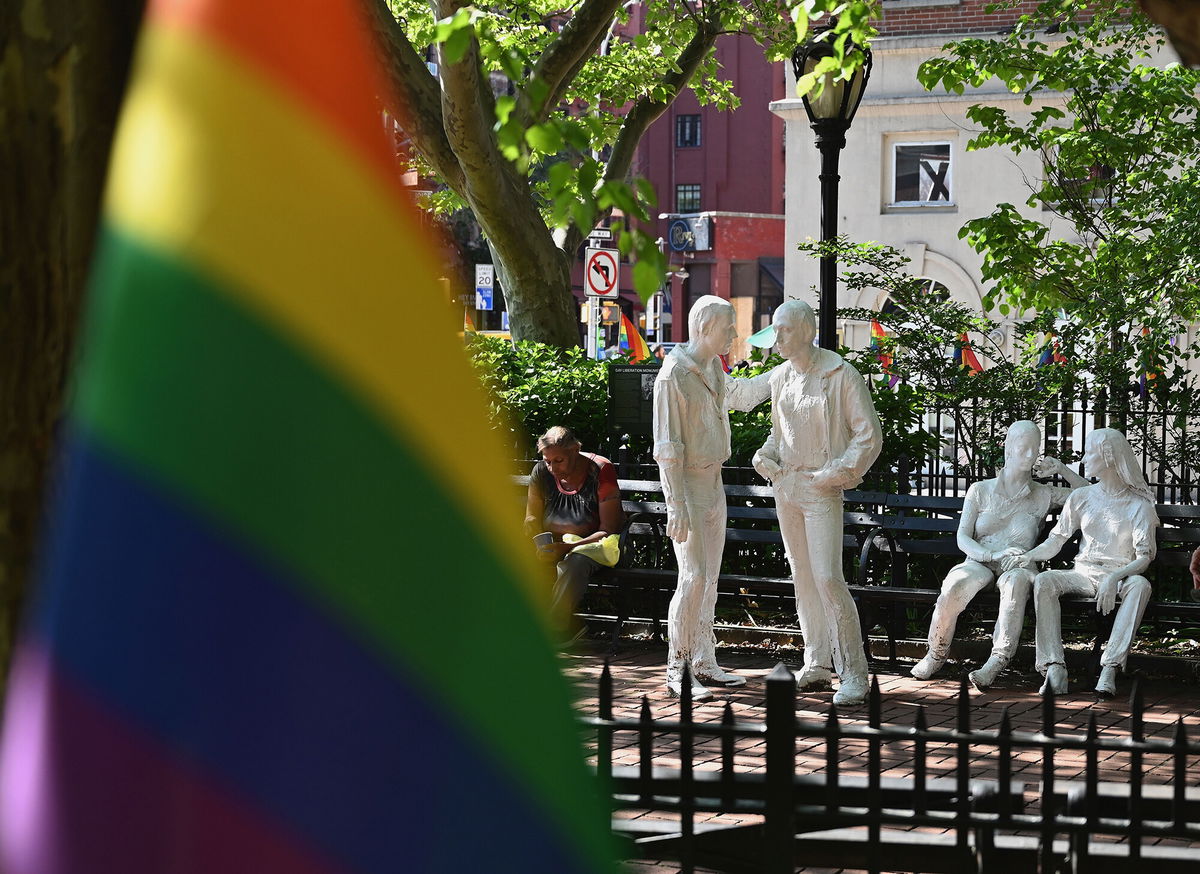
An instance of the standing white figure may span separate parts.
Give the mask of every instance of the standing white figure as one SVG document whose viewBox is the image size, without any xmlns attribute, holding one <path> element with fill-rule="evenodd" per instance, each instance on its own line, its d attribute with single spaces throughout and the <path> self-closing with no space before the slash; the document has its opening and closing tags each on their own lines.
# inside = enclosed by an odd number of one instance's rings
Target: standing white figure
<svg viewBox="0 0 1200 874">
<path fill-rule="evenodd" d="M 911 675 L 920 680 L 930 679 L 945 663 L 959 615 L 976 595 L 995 581 L 1001 595 L 991 654 L 983 666 L 969 675 L 971 681 L 980 691 L 989 687 L 1015 654 L 1023 623 L 1025 607 L 1034 582 L 1035 568 L 1017 558 L 1035 545 L 1049 510 L 1061 508 L 1072 490 L 1034 482 L 1033 476 L 1050 477 L 1057 473 L 1077 488 L 1090 484 L 1053 457 L 1037 462 L 1042 433 L 1034 422 L 1025 420 L 1011 424 L 1005 438 L 1004 465 L 995 478 L 971 484 L 965 498 L 957 533 L 957 545 L 967 558 L 950 570 L 943 583 L 932 617 L 928 638 L 928 653 L 912 668 Z"/>
<path fill-rule="evenodd" d="M 773 484 L 781 531 L 793 575 L 798 618 L 805 643 L 803 667 L 796 680 L 801 689 L 831 688 L 831 671 L 836 670 L 841 682 L 833 701 L 838 704 L 858 704 L 865 699 L 868 689 L 867 666 L 858 614 L 842 573 L 843 531 L 843 489 L 856 486 L 882 449 L 882 431 L 864 378 L 837 353 L 813 346 L 817 322 L 809 304 L 789 299 L 773 314 L 777 351 L 789 361 L 771 371 L 772 432 L 754 458 L 754 467 Z"/>
<path fill-rule="evenodd" d="M 1102 697 L 1115 695 L 1118 668 L 1124 667 L 1152 588 L 1143 574 L 1156 554 L 1155 529 L 1159 523 L 1150 489 L 1123 433 L 1112 429 L 1098 429 L 1087 436 L 1083 461 L 1085 475 L 1097 478 L 1097 484 L 1075 490 L 1068 498 L 1057 523 L 1046 541 L 1023 555 L 1027 561 L 1041 561 L 1053 557 L 1076 531 L 1081 531 L 1080 547 L 1071 571 L 1054 570 L 1039 572 L 1034 583 L 1036 618 L 1036 666 L 1046 679 L 1040 691 L 1063 695 L 1068 689 L 1062 638 L 1060 598 L 1064 595 L 1094 595 L 1098 612 L 1108 615 L 1119 599 L 1121 603 L 1101 659 L 1102 669 L 1095 689 Z"/>
<path fill-rule="evenodd" d="M 748 379 L 729 378 L 718 356 L 728 354 L 737 335 L 732 304 L 718 297 L 707 294 L 694 302 L 689 315 L 689 342 L 675 347 L 666 358 L 654 385 L 653 455 L 659 466 L 667 507 L 667 534 L 672 540 L 679 570 L 677 586 L 670 602 L 667 621 L 669 640 L 666 684 L 673 695 L 680 695 L 684 664 L 692 666 L 692 700 L 707 700 L 713 696 L 702 681 L 729 686 L 743 685 L 746 678 L 726 672 L 717 664 L 713 626 L 718 580 L 725 542 L 726 504 L 720 469 L 731 453 L 728 410 L 751 410 L 769 396 L 768 374 Z"/>
</svg>

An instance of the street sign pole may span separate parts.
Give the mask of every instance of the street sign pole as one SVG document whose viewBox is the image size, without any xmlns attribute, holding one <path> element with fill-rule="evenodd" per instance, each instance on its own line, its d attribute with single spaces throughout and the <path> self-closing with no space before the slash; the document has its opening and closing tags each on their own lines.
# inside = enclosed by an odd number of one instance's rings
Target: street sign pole
<svg viewBox="0 0 1200 874">
<path fill-rule="evenodd" d="M 588 301 L 588 319 L 586 335 L 586 354 L 591 359 L 597 359 L 597 333 L 599 324 L 600 310 L 601 305 L 598 299 L 593 298 Z"/>
</svg>

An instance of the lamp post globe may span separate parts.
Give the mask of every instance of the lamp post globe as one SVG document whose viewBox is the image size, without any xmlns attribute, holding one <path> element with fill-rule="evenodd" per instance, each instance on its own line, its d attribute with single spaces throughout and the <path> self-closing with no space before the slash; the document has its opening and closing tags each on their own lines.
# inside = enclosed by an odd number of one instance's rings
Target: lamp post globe
<svg viewBox="0 0 1200 874">
<path fill-rule="evenodd" d="M 811 92 L 802 95 L 802 100 L 812 128 L 816 135 L 816 144 L 821 154 L 821 242 L 831 241 L 837 237 L 838 185 L 840 179 L 838 167 L 840 152 L 847 142 L 845 137 L 860 103 L 871 71 L 872 57 L 871 50 L 847 40 L 844 54 L 863 53 L 863 64 L 847 79 L 835 78 L 835 73 L 824 73 L 819 94 Z M 836 349 L 837 273 L 836 257 L 824 253 L 820 260 L 820 300 L 818 312 L 819 346 L 829 349 Z M 792 56 L 793 68 L 797 82 L 806 75 L 813 74 L 822 60 L 835 55 L 830 27 L 817 29 L 808 41 L 795 49 Z"/>
</svg>

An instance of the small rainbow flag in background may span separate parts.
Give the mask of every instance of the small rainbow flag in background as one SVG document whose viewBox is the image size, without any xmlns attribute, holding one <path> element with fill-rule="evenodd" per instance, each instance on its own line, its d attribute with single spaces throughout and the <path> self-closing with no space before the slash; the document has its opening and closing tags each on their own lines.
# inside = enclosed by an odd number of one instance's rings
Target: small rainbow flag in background
<svg viewBox="0 0 1200 874">
<path fill-rule="evenodd" d="M 974 352 L 967 335 L 964 331 L 959 337 L 953 354 L 955 366 L 965 367 L 972 373 L 982 372 L 983 368 Z"/>
<path fill-rule="evenodd" d="M 1148 395 L 1149 382 L 1157 379 L 1157 373 L 1150 370 L 1142 372 L 1139 378 L 1139 393 L 1141 398 L 1145 399 Z M 1150 332 L 1148 326 L 1143 326 L 1141 330 L 1141 334 L 1143 338 L 1149 337 Z M 1174 338 L 1172 338 L 1172 345 L 1174 342 Z"/>
<path fill-rule="evenodd" d="M 0 869 L 7 874 L 219 874 L 353 874 L 357 872 L 592 872 L 605 870 L 607 813 L 584 766 L 566 687 L 549 648 L 549 631 L 504 476 L 508 460 L 485 426 L 482 397 L 456 339 L 456 322 L 437 290 L 434 252 L 404 202 L 377 98 L 386 92 L 353 0 L 151 0 L 115 148 L 84 346 L 39 584 L 11 675 L 0 758 Z M 412 374 L 412 355 L 438 365 Z"/>
<path fill-rule="evenodd" d="M 1060 350 L 1058 336 L 1051 331 L 1048 335 L 1035 366 L 1038 367 L 1065 363 L 1066 359 Z"/>
<path fill-rule="evenodd" d="M 888 387 L 893 388 L 900 378 L 892 372 L 891 367 L 893 359 L 889 352 L 883 351 L 883 342 L 887 337 L 887 333 L 878 320 L 872 319 L 870 328 L 871 338 L 870 348 L 877 351 L 877 357 L 880 362 L 883 373 L 889 375 Z"/>
<path fill-rule="evenodd" d="M 635 363 L 650 359 L 650 352 L 646 342 L 626 315 L 622 312 L 620 316 L 620 323 L 618 337 L 618 348 L 629 353 L 631 362 Z"/>
</svg>

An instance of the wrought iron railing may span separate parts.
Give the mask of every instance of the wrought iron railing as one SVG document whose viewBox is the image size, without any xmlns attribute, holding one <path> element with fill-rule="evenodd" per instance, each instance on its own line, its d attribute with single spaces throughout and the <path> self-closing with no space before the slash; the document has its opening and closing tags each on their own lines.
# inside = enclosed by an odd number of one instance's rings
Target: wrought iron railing
<svg viewBox="0 0 1200 874">
<path fill-rule="evenodd" d="M 728 703 L 719 723 L 696 722 L 686 678 L 677 720 L 654 719 L 644 697 L 638 719 L 615 718 L 611 676 L 607 664 L 599 680 L 598 713 L 581 719 L 595 733 L 597 773 L 617 811 L 671 811 L 675 818 L 635 832 L 628 820 L 614 819 L 615 829 L 628 837 L 631 856 L 678 860 L 686 872 L 699 865 L 730 871 L 791 872 L 801 865 L 884 871 L 1087 871 L 1196 870 L 1200 863 L 1200 795 L 1188 766 L 1200 753 L 1180 718 L 1171 741 L 1145 738 L 1142 691 L 1135 680 L 1127 733 L 1100 732 L 1093 712 L 1085 734 L 1058 733 L 1054 696 L 1043 698 L 1040 732 L 1015 732 L 1006 707 L 996 730 L 973 729 L 966 679 L 960 689 L 953 726 L 928 726 L 924 706 L 917 706 L 912 727 L 882 724 L 879 683 L 872 681 L 866 725 L 843 721 L 832 704 L 824 721 L 797 719 L 793 674 L 781 663 L 767 679 L 765 722 L 737 721 Z M 911 757 L 911 777 L 883 777 L 883 753 L 899 746 Z M 824 744 L 823 768 L 798 768 L 797 744 L 815 740 Z M 1101 780 L 1101 757 L 1127 756 L 1127 781 Z M 736 766 L 738 746 L 764 744 L 763 768 L 752 770 Z M 1083 777 L 1060 774 L 1055 755 L 1071 750 L 1084 752 Z M 1035 784 L 1024 782 L 1014 765 L 1029 751 L 1040 760 Z M 715 827 L 696 820 L 718 812 L 752 818 L 754 822 Z M 1142 769 L 1149 765 L 1170 771 L 1170 781 L 1147 784 Z M 678 768 L 653 765 L 664 748 L 678 757 Z M 626 759 L 636 748 L 636 765 L 614 765 L 616 750 Z M 952 751 L 931 760 L 929 749 Z M 977 762 L 981 751 L 989 753 L 986 767 Z"/>
</svg>

